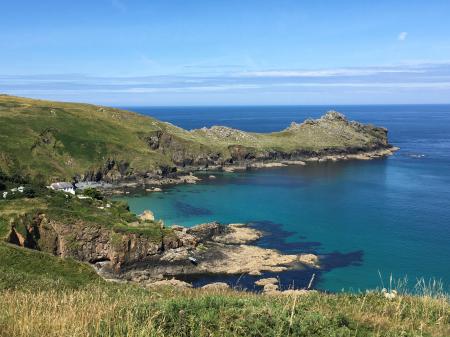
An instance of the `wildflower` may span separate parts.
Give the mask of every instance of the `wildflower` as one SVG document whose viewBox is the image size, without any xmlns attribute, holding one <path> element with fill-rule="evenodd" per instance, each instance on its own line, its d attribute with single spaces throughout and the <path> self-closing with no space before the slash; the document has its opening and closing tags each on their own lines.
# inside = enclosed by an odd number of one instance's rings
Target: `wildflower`
<svg viewBox="0 0 450 337">
<path fill-rule="evenodd" d="M 384 287 L 381 292 L 383 293 L 384 297 L 391 300 L 395 298 L 396 298 L 397 294 L 397 291 L 395 290 L 391 290 L 389 293 Z"/>
</svg>

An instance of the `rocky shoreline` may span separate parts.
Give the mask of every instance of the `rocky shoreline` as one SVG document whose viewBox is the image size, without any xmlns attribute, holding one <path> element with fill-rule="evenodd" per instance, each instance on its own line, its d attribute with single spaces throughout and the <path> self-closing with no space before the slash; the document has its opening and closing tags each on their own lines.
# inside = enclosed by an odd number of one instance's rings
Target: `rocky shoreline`
<svg viewBox="0 0 450 337">
<path fill-rule="evenodd" d="M 315 268 L 320 269 L 320 258 L 313 254 L 295 254 L 285 255 L 273 249 L 262 248 L 251 244 L 263 236 L 262 232 L 242 224 L 234 224 L 224 225 L 214 222 L 195 226 L 190 228 L 179 226 L 172 226 L 178 242 L 182 243 L 179 247 L 166 249 L 166 250 L 142 261 L 128 265 L 119 272 L 115 271 L 114 264 L 110 261 L 102 261 L 95 264 L 95 268 L 101 276 L 108 280 L 118 282 L 130 282 L 149 287 L 166 284 L 175 286 L 190 287 L 187 283 L 176 279 L 195 275 L 235 275 L 246 274 L 257 276 L 265 272 L 281 272 L 294 269 Z"/>
<path fill-rule="evenodd" d="M 102 181 L 94 183 L 94 186 L 100 189 L 107 195 L 118 195 L 131 193 L 126 189 L 137 189 L 149 192 L 161 192 L 163 186 L 183 184 L 196 184 L 203 179 L 194 174 L 206 172 L 226 172 L 231 173 L 266 168 L 276 168 L 290 166 L 304 166 L 310 163 L 316 163 L 333 162 L 353 160 L 370 160 L 383 158 L 393 155 L 400 148 L 392 146 L 387 147 L 373 150 L 364 151 L 362 150 L 348 153 L 322 154 L 311 154 L 311 156 L 304 156 L 293 159 L 270 161 L 245 161 L 241 163 L 222 165 L 213 165 L 205 167 L 188 167 L 180 168 L 178 171 L 162 175 L 153 175 L 148 177 L 140 176 L 127 177 L 126 179 L 120 179 L 111 183 L 107 183 Z M 209 180 L 216 177 L 213 175 L 208 175 Z"/>
</svg>

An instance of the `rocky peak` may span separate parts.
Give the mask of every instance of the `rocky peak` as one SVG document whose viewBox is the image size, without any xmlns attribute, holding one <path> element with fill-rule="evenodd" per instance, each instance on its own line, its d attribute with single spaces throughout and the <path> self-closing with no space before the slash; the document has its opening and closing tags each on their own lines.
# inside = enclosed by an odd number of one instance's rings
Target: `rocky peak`
<svg viewBox="0 0 450 337">
<path fill-rule="evenodd" d="M 325 115 L 320 118 L 320 120 L 331 121 L 347 121 L 347 118 L 343 114 L 338 112 L 334 110 L 329 110 Z"/>
<path fill-rule="evenodd" d="M 311 118 L 307 119 L 302 123 L 298 123 L 293 121 L 285 130 L 286 131 L 295 131 L 300 129 L 304 126 L 311 125 L 316 125 L 322 122 L 342 121 L 347 122 L 347 118 L 342 114 L 334 110 L 328 110 L 323 116 L 318 119 L 313 119 Z"/>
<path fill-rule="evenodd" d="M 290 126 L 286 128 L 286 131 L 290 131 L 299 129 L 300 128 L 302 124 L 300 123 L 294 122 L 294 121 L 289 125 Z"/>
<path fill-rule="evenodd" d="M 199 131 L 205 134 L 206 136 L 218 139 L 229 139 L 237 141 L 248 140 L 252 140 L 255 138 L 247 132 L 223 126 L 213 126 L 209 128 L 204 127 L 196 130 L 192 130 L 194 133 Z"/>
</svg>

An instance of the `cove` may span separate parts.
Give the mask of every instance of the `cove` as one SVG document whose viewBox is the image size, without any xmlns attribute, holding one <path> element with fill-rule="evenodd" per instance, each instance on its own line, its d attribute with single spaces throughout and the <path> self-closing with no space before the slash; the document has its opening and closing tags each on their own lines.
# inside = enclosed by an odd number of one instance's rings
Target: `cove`
<svg viewBox="0 0 450 337">
<path fill-rule="evenodd" d="M 196 185 L 180 185 L 164 188 L 163 192 L 145 193 L 124 197 L 133 212 L 139 213 L 149 208 L 168 225 L 177 224 L 188 226 L 215 220 L 224 223 L 244 222 L 269 233 L 257 244 L 287 252 L 312 252 L 324 256 L 325 268 L 315 278 L 315 288 L 331 291 L 368 289 L 383 286 L 379 273 L 385 280 L 392 274 L 394 278 L 408 277 L 411 287 L 418 278 L 442 280 L 447 290 L 450 282 L 450 187 L 449 129 L 449 106 L 401 106 L 377 107 L 371 106 L 340 110 L 353 118 L 389 127 L 391 143 L 402 148 L 391 158 L 368 161 L 309 163 L 305 166 L 294 166 L 234 173 L 214 173 L 217 179 L 209 179 L 207 174 L 202 177 L 202 182 Z M 311 275 L 309 271 L 291 271 L 278 275 L 284 285 L 305 286 Z M 284 109 L 285 120 L 302 120 L 301 109 Z M 264 113 L 256 117 L 253 109 L 247 114 L 240 114 L 255 119 L 254 125 L 267 125 Z M 239 127 L 238 117 L 226 122 L 230 126 Z M 232 116 L 223 112 L 221 116 Z M 173 122 L 178 122 L 174 114 Z"/>
</svg>

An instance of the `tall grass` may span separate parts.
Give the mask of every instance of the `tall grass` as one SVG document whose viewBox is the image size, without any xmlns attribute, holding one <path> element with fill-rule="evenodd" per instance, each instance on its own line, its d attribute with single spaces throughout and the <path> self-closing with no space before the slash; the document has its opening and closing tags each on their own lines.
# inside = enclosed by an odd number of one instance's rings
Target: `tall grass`
<svg viewBox="0 0 450 337">
<path fill-rule="evenodd" d="M 450 336 L 450 304 L 447 296 L 430 296 L 425 292 L 421 296 L 400 295 L 393 299 L 387 299 L 382 293 L 377 291 L 360 294 L 327 294 L 315 292 L 298 296 L 273 296 L 227 290 L 184 290 L 169 288 L 159 288 L 152 291 L 126 285 L 103 285 L 93 284 L 81 289 L 45 290 L 6 289 L 0 292 L 0 337 L 24 336 L 30 337 L 45 336 L 181 336 L 424 336 Z"/>
</svg>

